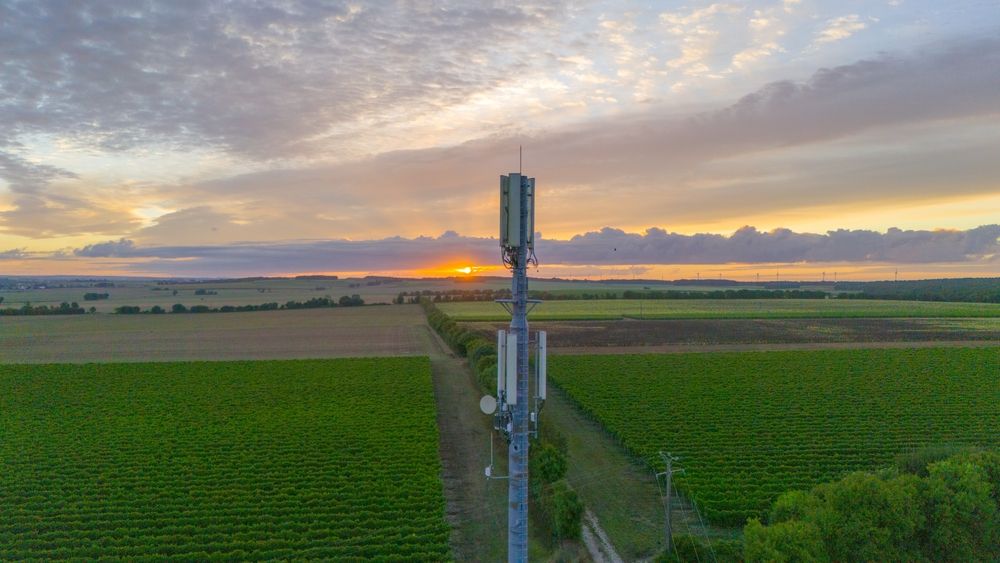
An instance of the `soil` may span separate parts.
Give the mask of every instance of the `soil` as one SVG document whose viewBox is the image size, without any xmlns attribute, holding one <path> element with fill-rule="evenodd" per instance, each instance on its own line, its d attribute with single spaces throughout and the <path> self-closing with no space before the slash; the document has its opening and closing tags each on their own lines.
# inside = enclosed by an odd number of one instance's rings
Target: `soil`
<svg viewBox="0 0 1000 563">
<path fill-rule="evenodd" d="M 779 343 L 757 344 L 674 344 L 639 346 L 600 346 L 578 347 L 550 347 L 552 355 L 639 354 L 656 354 L 704 352 L 780 351 L 848 349 L 863 348 L 889 349 L 896 348 L 968 347 L 994 347 L 1000 345 L 999 341 L 936 341 L 914 342 L 851 342 L 783 344 Z"/>
<path fill-rule="evenodd" d="M 59 316 L 13 317 L 0 319 L 0 363 L 77 362 L 110 362 L 206 360 L 280 359 L 414 355 L 425 355 L 429 343 L 424 312 L 416 305 L 228 313 L 137 315 L 94 314 Z"/>
<path fill-rule="evenodd" d="M 536 322 L 531 325 L 532 330 L 547 330 L 549 346 L 553 348 L 637 347 L 655 347 L 677 345 L 772 345 L 823 343 L 934 342 L 962 342 L 971 341 L 1000 342 L 1000 322 L 985 322 L 980 319 L 749 319 L 692 319 L 688 320 L 640 320 Z M 468 327 L 492 338 L 498 328 L 503 328 L 502 323 L 463 323 Z"/>
</svg>

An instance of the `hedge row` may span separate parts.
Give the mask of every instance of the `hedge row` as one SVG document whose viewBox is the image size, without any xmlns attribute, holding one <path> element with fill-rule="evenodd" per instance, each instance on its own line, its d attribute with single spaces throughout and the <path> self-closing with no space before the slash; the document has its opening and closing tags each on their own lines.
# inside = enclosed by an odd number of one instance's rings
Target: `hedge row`
<svg viewBox="0 0 1000 563">
<path fill-rule="evenodd" d="M 477 381 L 484 392 L 495 394 L 497 362 L 497 352 L 495 344 L 479 335 L 463 328 L 446 314 L 439 310 L 433 302 L 423 297 L 420 302 L 424 309 L 429 323 L 455 352 L 466 358 L 477 376 Z"/>
</svg>

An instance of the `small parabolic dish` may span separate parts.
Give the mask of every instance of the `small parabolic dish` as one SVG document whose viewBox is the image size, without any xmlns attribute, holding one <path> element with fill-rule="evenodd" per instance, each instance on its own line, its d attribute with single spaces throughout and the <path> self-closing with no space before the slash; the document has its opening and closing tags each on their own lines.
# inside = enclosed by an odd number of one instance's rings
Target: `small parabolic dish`
<svg viewBox="0 0 1000 563">
<path fill-rule="evenodd" d="M 495 398 L 489 395 L 481 397 L 480 404 L 480 408 L 483 413 L 488 415 L 493 414 L 496 410 L 497 406 L 497 402 Z"/>
</svg>

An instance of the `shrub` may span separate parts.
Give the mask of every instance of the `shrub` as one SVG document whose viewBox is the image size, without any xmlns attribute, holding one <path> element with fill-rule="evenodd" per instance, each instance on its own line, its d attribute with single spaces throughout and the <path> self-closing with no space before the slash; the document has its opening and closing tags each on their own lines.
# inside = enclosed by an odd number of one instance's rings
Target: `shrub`
<svg viewBox="0 0 1000 563">
<path fill-rule="evenodd" d="M 768 527 L 753 519 L 745 527 L 746 556 L 748 561 L 834 560 L 947 560 L 970 561 L 1000 560 L 1000 455 L 995 452 L 973 452 L 960 454 L 926 465 L 926 476 L 899 473 L 893 470 L 876 473 L 853 472 L 839 481 L 820 485 L 807 492 L 785 493 L 774 505 Z"/>
</svg>

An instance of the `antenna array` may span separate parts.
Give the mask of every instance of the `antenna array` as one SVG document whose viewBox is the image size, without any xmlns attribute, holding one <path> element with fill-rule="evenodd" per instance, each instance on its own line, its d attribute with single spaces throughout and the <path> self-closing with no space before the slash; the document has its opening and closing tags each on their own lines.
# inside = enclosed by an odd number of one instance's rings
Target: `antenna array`
<svg viewBox="0 0 1000 563">
<path fill-rule="evenodd" d="M 537 436 L 540 412 L 546 396 L 546 334 L 540 331 L 533 339 L 528 329 L 527 313 L 541 301 L 528 299 L 527 264 L 537 264 L 534 248 L 535 180 L 518 172 L 500 177 L 500 242 L 502 263 L 512 271 L 512 298 L 497 300 L 513 316 L 509 328 L 497 332 L 497 398 L 484 397 L 480 404 L 483 412 L 494 415 L 494 428 L 504 436 L 508 444 L 508 476 L 494 477 L 492 463 L 485 471 L 486 477 L 492 479 L 508 479 L 508 562 L 526 562 L 528 543 L 528 463 L 529 435 Z M 533 373 L 529 374 L 530 358 L 532 350 L 536 359 Z"/>
</svg>

